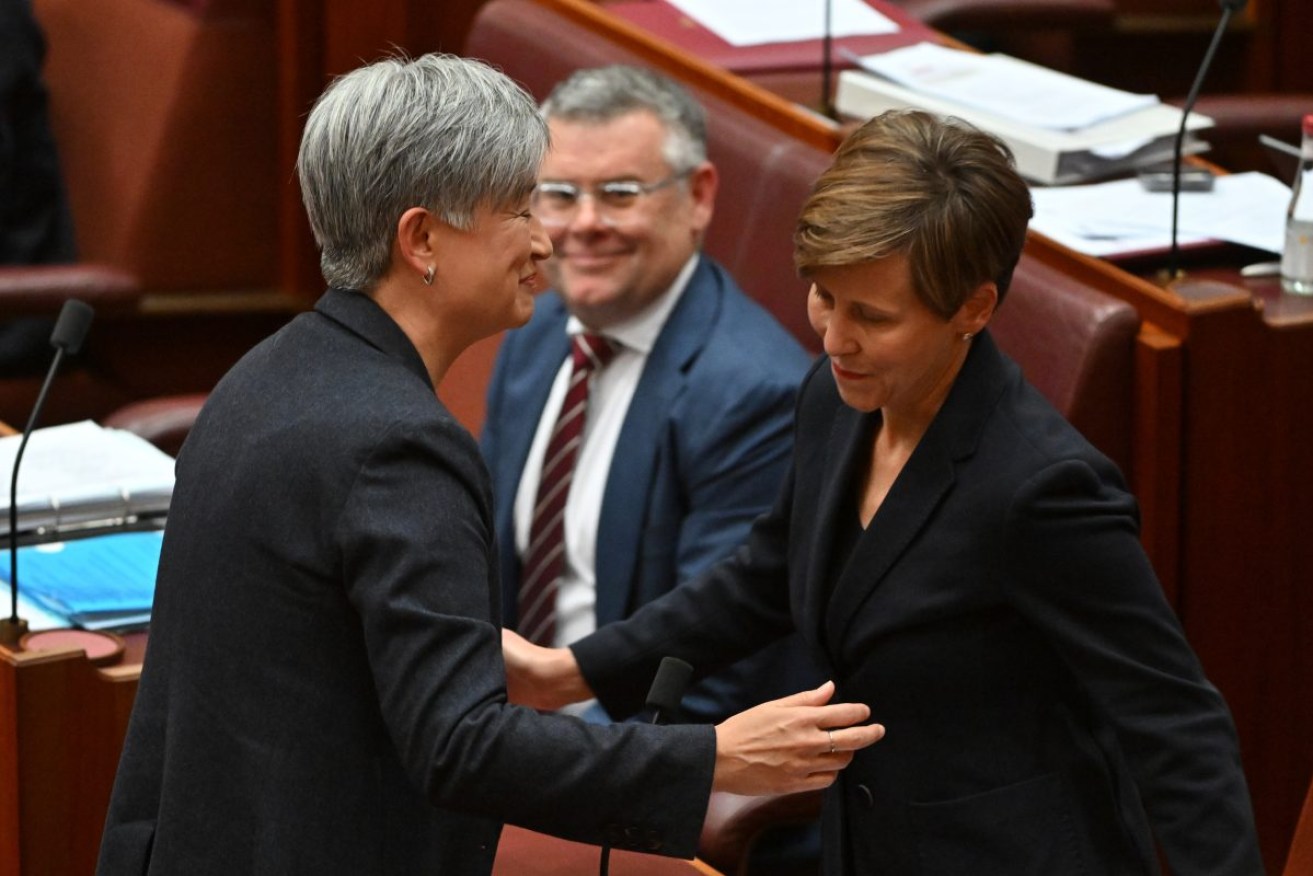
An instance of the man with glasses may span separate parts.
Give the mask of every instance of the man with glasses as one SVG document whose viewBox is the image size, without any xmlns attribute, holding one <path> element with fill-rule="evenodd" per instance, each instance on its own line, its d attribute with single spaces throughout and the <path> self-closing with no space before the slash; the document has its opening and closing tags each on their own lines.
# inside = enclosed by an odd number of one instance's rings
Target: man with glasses
<svg viewBox="0 0 1313 876">
<path fill-rule="evenodd" d="M 553 139 L 531 205 L 552 239 L 555 256 L 542 265 L 554 288 L 538 297 L 532 322 L 506 336 L 489 391 L 482 445 L 494 483 L 505 624 L 534 642 L 565 646 L 600 626 L 622 618 L 723 557 L 744 538 L 751 521 L 773 503 L 788 465 L 795 390 L 809 362 L 803 349 L 774 319 L 745 295 L 723 269 L 698 250 L 712 214 L 718 176 L 706 155 L 704 110 L 682 87 L 650 70 L 617 66 L 579 71 L 557 86 L 542 107 Z M 795 638 L 690 688 L 683 705 L 690 720 L 716 722 L 752 704 L 816 685 L 817 676 Z M 608 720 L 595 703 L 584 715 Z"/>
</svg>

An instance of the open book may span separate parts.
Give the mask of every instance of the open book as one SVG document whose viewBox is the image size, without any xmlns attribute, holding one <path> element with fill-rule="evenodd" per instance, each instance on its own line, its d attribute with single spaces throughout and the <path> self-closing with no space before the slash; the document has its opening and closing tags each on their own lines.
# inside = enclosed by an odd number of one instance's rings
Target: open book
<svg viewBox="0 0 1313 876">
<path fill-rule="evenodd" d="M 174 486 L 174 459 L 143 439 L 126 431 L 105 428 L 88 420 L 76 423 L 39 429 L 31 434 L 19 472 L 17 496 L 19 540 L 26 542 L 48 540 L 60 533 L 112 528 L 166 515 Z M 3 496 L 0 503 L 3 532 L 8 533 L 12 471 L 21 436 L 0 438 L 0 471 L 5 473 Z"/>
</svg>

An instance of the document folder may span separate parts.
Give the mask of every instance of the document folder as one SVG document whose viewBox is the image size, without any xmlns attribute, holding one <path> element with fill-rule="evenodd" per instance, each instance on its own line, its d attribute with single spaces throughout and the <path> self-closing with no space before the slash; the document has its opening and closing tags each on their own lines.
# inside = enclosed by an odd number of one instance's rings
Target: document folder
<svg viewBox="0 0 1313 876">
<path fill-rule="evenodd" d="M 1013 150 L 1020 175 L 1042 184 L 1070 184 L 1109 176 L 1149 163 L 1170 159 L 1181 118 L 1181 110 L 1161 103 L 1075 131 L 1042 130 L 900 86 L 866 72 L 853 70 L 840 73 L 835 105 L 841 114 L 866 119 L 891 109 L 916 108 L 962 119 L 998 136 Z M 1206 150 L 1206 145 L 1190 133 L 1213 126 L 1212 119 L 1192 112 L 1188 121 L 1184 155 Z"/>
<path fill-rule="evenodd" d="M 24 542 L 48 540 L 64 532 L 106 530 L 166 516 L 174 484 L 174 460 L 140 437 L 122 430 L 104 428 L 90 421 L 37 429 L 30 435 L 18 481 L 18 538 Z M 9 482 L 21 436 L 0 438 L 0 467 Z M 9 490 L 0 498 L 3 532 L 8 533 Z"/>
</svg>

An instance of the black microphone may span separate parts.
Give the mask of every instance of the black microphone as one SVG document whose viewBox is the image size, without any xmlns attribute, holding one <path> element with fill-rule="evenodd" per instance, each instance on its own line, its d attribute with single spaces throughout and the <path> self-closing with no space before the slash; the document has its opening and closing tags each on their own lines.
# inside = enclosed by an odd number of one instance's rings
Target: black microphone
<svg viewBox="0 0 1313 876">
<path fill-rule="evenodd" d="M 654 711 L 651 723 L 656 724 L 662 723 L 663 717 L 669 717 L 677 711 L 694 669 L 690 664 L 678 658 L 668 656 L 663 658 L 647 695 L 646 706 Z"/>
<path fill-rule="evenodd" d="M 1194 106 L 1219 44 L 1233 14 L 1246 6 L 1246 0 L 1220 0 L 1222 15 L 1187 97 L 1182 112 L 1180 125 L 1174 142 L 1172 189 L 1172 218 L 1170 248 L 1167 276 L 1168 283 L 1177 278 L 1179 267 L 1178 223 L 1180 194 L 1180 179 L 1184 138 L 1188 117 Z"/>
<path fill-rule="evenodd" d="M 663 716 L 668 717 L 677 710 L 692 674 L 693 668 L 690 664 L 678 658 L 667 656 L 662 659 L 646 698 L 645 705 L 653 711 L 652 724 L 661 724 Z M 609 843 L 602 843 L 599 861 L 599 876 L 608 876 L 610 847 Z"/>
<path fill-rule="evenodd" d="M 833 69 L 832 0 L 825 0 L 824 9 L 824 26 L 822 40 L 821 94 L 820 106 L 822 112 L 827 118 L 836 119 L 836 112 L 831 100 Z"/>
<path fill-rule="evenodd" d="M 28 420 L 14 460 L 11 479 L 9 525 L 11 604 L 11 616 L 0 621 L 0 643 L 12 648 L 17 646 L 20 638 L 27 632 L 28 623 L 18 617 L 18 576 L 17 523 L 18 513 L 17 488 L 19 467 L 29 439 L 63 357 L 77 353 L 86 337 L 94 312 L 93 308 L 79 300 L 69 299 L 64 304 L 51 335 L 51 343 L 56 353 Z"/>
</svg>

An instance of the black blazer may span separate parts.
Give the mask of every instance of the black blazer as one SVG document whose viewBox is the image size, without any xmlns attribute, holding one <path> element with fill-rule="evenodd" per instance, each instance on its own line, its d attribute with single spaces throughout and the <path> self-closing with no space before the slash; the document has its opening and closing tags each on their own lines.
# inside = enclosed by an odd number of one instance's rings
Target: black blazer
<svg viewBox="0 0 1313 876">
<path fill-rule="evenodd" d="M 825 358 L 810 374 L 800 394 L 793 471 L 772 513 L 761 520 L 735 557 L 623 623 L 600 631 L 574 647 L 586 676 L 609 709 L 623 710 L 641 696 L 627 680 L 669 652 L 709 668 L 794 624 L 838 684 L 837 699 L 867 702 L 888 736 L 856 757 L 827 795 L 824 824 L 826 874 L 1054 875 L 1156 873 L 1153 833 L 1178 876 L 1263 873 L 1232 723 L 1222 698 L 1204 677 L 1137 541 L 1137 508 L 1116 469 L 1051 408 L 985 334 L 978 337 L 947 400 L 849 557 L 836 557 L 831 547 L 840 528 L 857 526 L 855 492 L 879 414 L 862 414 L 841 403 Z"/>
<path fill-rule="evenodd" d="M 490 489 L 475 443 L 438 402 L 417 351 L 388 315 L 363 294 L 337 290 L 250 353 L 216 387 L 182 450 L 161 561 L 148 654 L 111 802 L 98 872 L 102 874 L 487 874 L 491 867 L 502 819 L 578 840 L 692 856 L 715 764 L 711 727 L 596 726 L 506 705 Z"/>
</svg>

